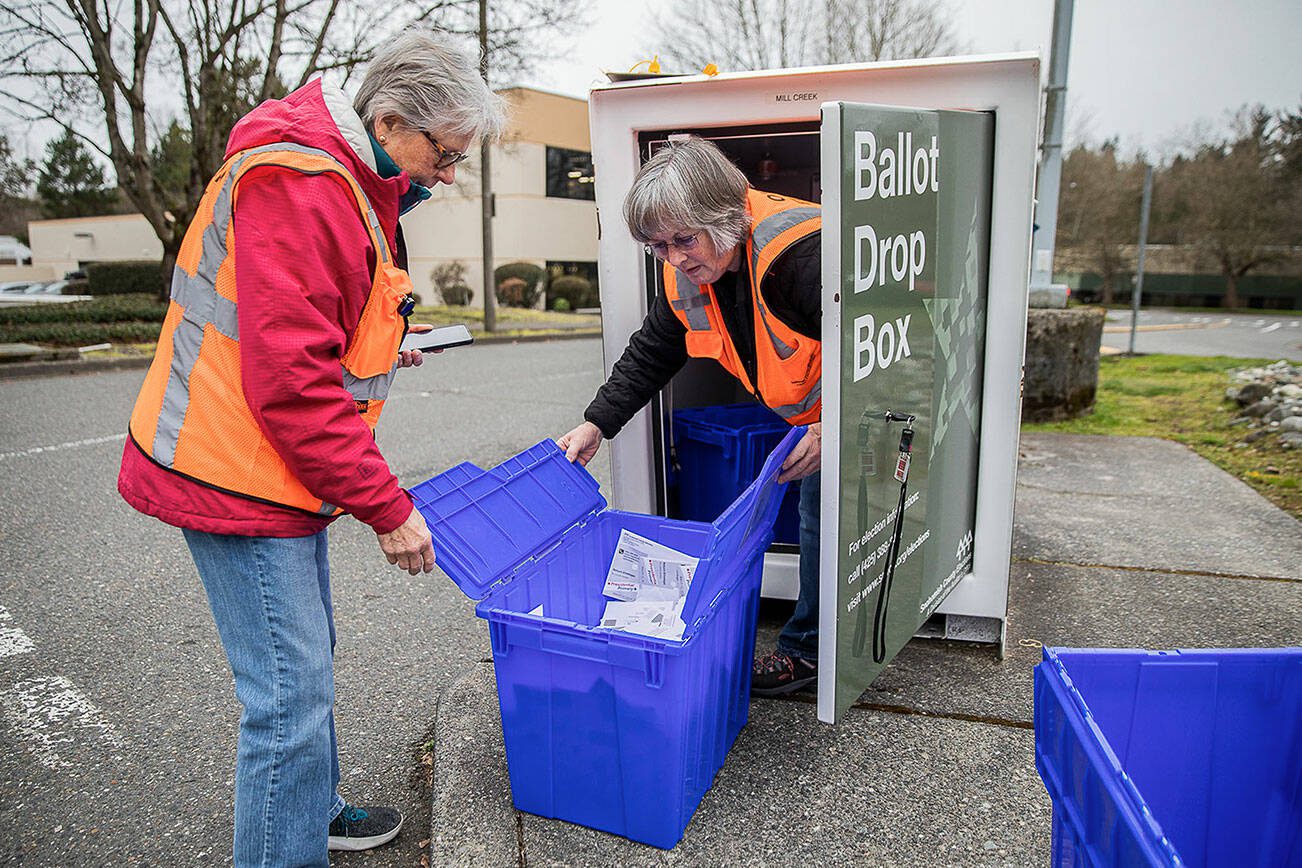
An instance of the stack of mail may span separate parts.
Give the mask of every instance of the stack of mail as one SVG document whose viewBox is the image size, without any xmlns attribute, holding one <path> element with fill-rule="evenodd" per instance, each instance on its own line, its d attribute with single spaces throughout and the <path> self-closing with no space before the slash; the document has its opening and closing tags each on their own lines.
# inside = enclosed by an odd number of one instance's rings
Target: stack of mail
<svg viewBox="0 0 1302 868">
<path fill-rule="evenodd" d="M 599 626 L 652 637 L 679 640 L 687 627 L 680 616 L 699 560 L 626 530 L 621 531 L 603 591 L 608 600 Z"/>
</svg>

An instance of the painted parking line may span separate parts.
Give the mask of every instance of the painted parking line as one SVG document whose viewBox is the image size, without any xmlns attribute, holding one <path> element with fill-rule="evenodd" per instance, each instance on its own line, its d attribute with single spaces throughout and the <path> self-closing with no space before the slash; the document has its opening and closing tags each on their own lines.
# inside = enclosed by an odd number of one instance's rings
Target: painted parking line
<svg viewBox="0 0 1302 868">
<path fill-rule="evenodd" d="M 102 710 L 62 675 L 28 679 L 0 689 L 0 713 L 31 755 L 43 765 L 54 770 L 68 768 L 74 765 L 59 753 L 89 736 L 119 748 L 125 745 L 124 740 Z"/>
<path fill-rule="evenodd" d="M 1279 329 L 1283 326 L 1280 322 L 1276 322 L 1268 326 L 1259 330 L 1259 333 L 1263 334 L 1267 334 Z"/>
<path fill-rule="evenodd" d="M 19 627 L 11 626 L 12 616 L 5 607 L 0 606 L 0 658 L 10 657 L 28 653 L 34 649 L 34 644 L 28 635 Z"/>
<path fill-rule="evenodd" d="M 0 453 L 0 461 L 40 454 L 90 446 L 117 441 L 118 442 L 124 441 L 127 435 L 124 433 L 42 446 L 36 446 L 21 450 Z"/>
</svg>

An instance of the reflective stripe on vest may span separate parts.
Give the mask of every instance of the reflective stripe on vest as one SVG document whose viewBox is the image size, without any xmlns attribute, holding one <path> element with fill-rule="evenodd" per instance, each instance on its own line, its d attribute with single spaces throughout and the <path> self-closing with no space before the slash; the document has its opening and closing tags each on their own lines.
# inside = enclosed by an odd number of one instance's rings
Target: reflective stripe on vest
<svg viewBox="0 0 1302 868">
<path fill-rule="evenodd" d="M 205 329 L 209 327 L 234 343 L 239 340 L 237 303 L 217 289 L 220 271 L 231 255 L 227 245 L 236 187 L 247 167 L 275 166 L 310 175 L 330 173 L 339 175 L 349 186 L 376 252 L 377 264 L 368 301 L 375 295 L 382 269 L 392 272 L 390 251 L 378 217 L 361 188 L 346 167 L 326 151 L 290 143 L 278 143 L 253 148 L 233 156 L 213 179 L 222 178 L 215 199 L 204 198 L 213 202 L 211 216 L 202 231 L 198 261 L 192 275 L 178 262 L 172 275 L 171 300 L 179 315 L 168 316 L 174 323 L 170 337 L 170 360 L 151 442 L 137 444 L 160 465 L 206 483 L 260 500 L 265 499 L 252 492 L 236 490 L 189 468 L 177 468 L 176 457 L 191 400 L 191 381 L 204 350 Z M 350 351 L 377 331 L 364 328 L 366 308 L 351 341 L 342 371 L 342 383 L 369 426 L 373 427 L 396 372 L 396 343 L 393 351 L 394 363 L 386 372 L 364 377 L 353 374 L 346 366 Z M 339 513 L 338 507 L 296 494 L 301 502 L 285 504 L 323 515 Z M 230 373 L 213 369 L 211 362 L 204 366 L 210 384 L 230 383 Z M 254 157 L 271 154 L 287 154 L 285 161 Z M 224 279 L 233 280 L 233 261 Z M 295 165 L 297 154 L 310 158 Z M 145 401 L 148 379 L 139 403 Z M 162 339 L 168 338 L 165 322 Z"/>
</svg>

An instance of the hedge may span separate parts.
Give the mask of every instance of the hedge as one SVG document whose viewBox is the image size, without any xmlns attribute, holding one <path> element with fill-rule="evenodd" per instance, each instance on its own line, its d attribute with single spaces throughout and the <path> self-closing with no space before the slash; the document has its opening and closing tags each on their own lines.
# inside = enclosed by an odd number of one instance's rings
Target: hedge
<svg viewBox="0 0 1302 868">
<path fill-rule="evenodd" d="M 99 296 L 135 293 L 147 293 L 159 295 L 165 290 L 161 275 L 161 263 L 147 260 L 94 263 L 86 266 L 88 285 L 88 294 Z"/>
<path fill-rule="evenodd" d="M 79 346 L 107 342 L 146 342 L 156 340 L 168 305 L 147 292 L 125 295 L 112 295 L 79 302 L 25 305 L 0 308 L 0 343 L 39 343 L 66 346 Z"/>
<path fill-rule="evenodd" d="M 0 343 L 26 343 L 49 344 L 61 346 L 83 346 L 106 342 L 117 343 L 136 343 L 156 341 L 159 335 L 161 324 L 146 322 L 65 322 L 61 323 L 31 323 L 0 327 Z"/>
<path fill-rule="evenodd" d="M 0 326 L 27 324 L 79 323 L 104 323 L 134 321 L 161 323 L 167 309 L 167 303 L 150 294 L 142 293 L 107 296 L 79 302 L 37 304 L 0 307 Z"/>
<path fill-rule="evenodd" d="M 567 302 L 570 310 L 595 307 L 599 306 L 599 295 L 595 288 L 589 280 L 579 275 L 564 275 L 551 279 L 548 289 L 548 296 L 554 309 L 560 309 L 555 306 L 558 301 L 563 300 Z"/>
</svg>

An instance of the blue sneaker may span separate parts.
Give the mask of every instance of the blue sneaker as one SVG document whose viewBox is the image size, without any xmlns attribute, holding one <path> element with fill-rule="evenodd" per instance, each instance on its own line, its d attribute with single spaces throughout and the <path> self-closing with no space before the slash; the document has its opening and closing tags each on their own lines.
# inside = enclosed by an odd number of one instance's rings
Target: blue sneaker
<svg viewBox="0 0 1302 868">
<path fill-rule="evenodd" d="M 347 804 L 329 826 L 328 849 L 332 851 L 359 851 L 378 847 L 392 840 L 398 835 L 404 820 L 403 815 L 396 808 L 384 806 L 371 806 L 363 808 Z"/>
</svg>

